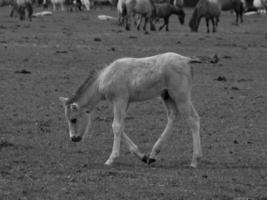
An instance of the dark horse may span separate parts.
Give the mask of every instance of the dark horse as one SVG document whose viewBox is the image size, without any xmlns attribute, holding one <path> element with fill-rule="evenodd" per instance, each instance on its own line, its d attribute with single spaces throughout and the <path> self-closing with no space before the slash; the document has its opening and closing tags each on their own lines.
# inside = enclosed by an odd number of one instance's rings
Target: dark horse
<svg viewBox="0 0 267 200">
<path fill-rule="evenodd" d="M 33 12 L 33 8 L 32 4 L 30 0 L 16 0 L 11 4 L 10 17 L 13 17 L 14 13 L 18 13 L 19 15 L 20 20 L 24 20 L 26 15 L 26 10 L 27 12 L 27 16 L 30 22 L 32 17 Z"/>
<path fill-rule="evenodd" d="M 240 22 L 243 23 L 243 17 L 245 5 L 244 4 L 242 1 L 243 0 L 218 0 L 219 4 L 220 2 L 220 7 L 222 11 L 226 11 L 233 10 L 235 12 L 236 16 L 235 24 L 238 25 L 239 19 L 240 17 Z"/>
<path fill-rule="evenodd" d="M 165 27 L 166 27 L 166 31 L 169 31 L 169 17 L 173 14 L 177 15 L 181 24 L 184 24 L 185 12 L 180 8 L 173 5 L 169 3 L 161 3 L 159 4 L 155 4 L 155 18 L 163 18 L 164 20 L 164 24 L 158 29 L 160 30 Z"/>
<path fill-rule="evenodd" d="M 244 6 L 242 0 L 200 0 L 196 6 L 189 24 L 191 31 L 197 32 L 200 21 L 202 17 L 206 17 L 207 28 L 207 32 L 209 32 L 209 20 L 211 20 L 213 25 L 213 32 L 215 32 L 219 21 L 220 11 L 223 11 L 234 10 L 236 14 L 236 17 L 235 24 L 238 25 L 239 17 L 242 24 L 243 20 Z"/>
<path fill-rule="evenodd" d="M 189 26 L 192 32 L 198 32 L 198 28 L 202 17 L 205 17 L 206 21 L 207 29 L 208 34 L 210 32 L 209 27 L 209 20 L 211 20 L 213 27 L 213 32 L 216 32 L 218 24 L 221 11 L 220 7 L 216 0 L 200 0 L 197 4 L 194 10 L 191 18 L 189 22 Z"/>
</svg>

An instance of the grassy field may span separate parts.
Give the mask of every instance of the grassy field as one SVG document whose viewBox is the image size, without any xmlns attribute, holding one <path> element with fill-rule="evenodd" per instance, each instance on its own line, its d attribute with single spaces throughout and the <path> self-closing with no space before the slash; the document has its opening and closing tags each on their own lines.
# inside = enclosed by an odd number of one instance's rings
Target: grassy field
<svg viewBox="0 0 267 200">
<path fill-rule="evenodd" d="M 146 35 L 133 29 L 129 32 L 118 26 L 116 21 L 99 21 L 97 15 L 104 14 L 116 16 L 116 11 L 108 8 L 89 12 L 59 12 L 47 17 L 34 18 L 32 22 L 24 21 L 8 17 L 8 7 L 0 7 L 0 14 L 0 131 L 0 199 L 7 200 L 23 199 L 36 200 L 60 199 L 115 200 L 121 199 L 130 200 L 194 200 L 267 199 L 267 111 L 267 30 L 266 15 L 245 16 L 243 25 L 233 26 L 234 16 L 228 12 L 222 14 L 217 34 L 207 34 L 204 20 L 198 33 L 191 33 L 187 24 L 193 10 L 186 9 L 186 25 L 180 25 L 177 18 L 173 16 L 170 22 L 170 32 L 152 32 Z M 101 102 L 97 107 L 92 130 L 84 141 L 76 144 L 70 142 L 62 106 L 58 99 L 59 96 L 70 96 L 92 70 L 99 70 L 117 58 L 128 56 L 142 57 L 170 51 L 189 56 L 210 56 L 217 52 L 220 61 L 215 64 L 197 64 L 193 66 L 194 72 L 193 102 L 201 118 L 201 133 L 204 157 L 197 169 L 189 168 L 192 152 L 192 138 L 183 121 L 177 121 L 176 130 L 164 147 L 155 165 L 148 167 L 128 152 L 123 144 L 118 163 L 111 167 L 103 166 L 111 151 L 113 138 L 111 127 L 113 117 L 111 107 L 108 102 Z M 132 104 L 129 110 L 126 123 L 126 132 L 138 145 L 143 152 L 149 153 L 154 143 L 164 129 L 166 122 L 165 110 L 157 98 L 149 101 Z"/>
</svg>

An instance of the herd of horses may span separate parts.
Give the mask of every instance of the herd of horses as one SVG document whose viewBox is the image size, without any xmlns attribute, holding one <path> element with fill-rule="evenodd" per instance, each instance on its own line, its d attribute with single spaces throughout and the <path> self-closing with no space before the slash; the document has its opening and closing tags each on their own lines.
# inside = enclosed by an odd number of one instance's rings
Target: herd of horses
<svg viewBox="0 0 267 200">
<path fill-rule="evenodd" d="M 164 18 L 164 24 L 160 27 L 160 31 L 165 25 L 166 31 L 170 30 L 168 28 L 169 17 L 173 14 L 176 14 L 179 18 L 181 25 L 184 21 L 185 14 L 183 10 L 183 5 L 180 4 L 179 6 L 175 5 L 175 2 L 156 3 L 151 0 L 119 0 L 117 7 L 119 14 L 120 24 L 125 26 L 126 30 L 130 30 L 130 19 L 135 17 L 135 15 L 139 15 L 139 22 L 143 17 L 145 20 L 143 29 L 146 31 L 146 25 L 149 20 L 151 29 L 151 30 L 155 30 L 153 22 L 153 19 L 158 18 Z M 229 11 L 234 10 L 236 17 L 235 24 L 242 23 L 243 21 L 243 14 L 245 9 L 245 5 L 244 1 L 240 0 L 199 0 L 194 10 L 191 18 L 189 22 L 189 25 L 192 32 L 197 32 L 202 17 L 206 18 L 207 28 L 207 32 L 210 32 L 209 27 L 209 21 L 211 21 L 213 26 L 212 32 L 216 32 L 220 17 L 221 11 Z M 137 29 L 139 29 L 140 21 L 137 25 Z"/>
<path fill-rule="evenodd" d="M 91 7 L 99 1 L 102 2 L 107 2 L 117 7 L 118 15 L 118 21 L 120 25 L 125 27 L 126 30 L 130 30 L 133 20 L 138 30 L 144 20 L 143 27 L 144 32 L 147 33 L 146 27 L 148 22 L 150 25 L 150 30 L 152 31 L 156 30 L 155 25 L 155 21 L 161 18 L 164 20 L 164 24 L 160 26 L 159 31 L 165 27 L 165 31 L 169 31 L 169 19 L 171 15 L 177 15 L 181 24 L 184 24 L 185 14 L 183 8 L 184 4 L 184 0 L 71 0 L 67 3 L 74 5 L 80 10 L 84 7 L 88 12 Z M 220 19 L 221 11 L 234 11 L 236 18 L 234 24 L 238 25 L 238 24 L 243 22 L 243 17 L 246 7 L 246 0 L 199 0 L 194 9 L 192 16 L 189 21 L 189 27 L 192 32 L 197 32 L 201 19 L 205 17 L 207 29 L 207 32 L 210 32 L 209 23 L 212 22 L 212 32 L 216 32 Z M 18 13 L 21 20 L 25 19 L 26 15 L 30 20 L 33 13 L 32 0 L 8 0 L 12 6 L 10 16 L 13 16 L 14 12 Z M 54 12 L 60 7 L 61 11 L 65 10 L 64 4 L 69 0 L 48 0 L 51 2 Z M 267 0 L 254 0 L 253 4 L 259 8 L 267 8 Z M 42 4 L 47 6 L 47 0 L 43 0 Z"/>
</svg>

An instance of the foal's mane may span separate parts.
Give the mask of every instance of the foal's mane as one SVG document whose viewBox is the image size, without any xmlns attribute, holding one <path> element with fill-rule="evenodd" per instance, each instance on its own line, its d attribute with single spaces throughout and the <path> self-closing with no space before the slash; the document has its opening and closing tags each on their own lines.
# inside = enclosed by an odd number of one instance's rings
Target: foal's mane
<svg viewBox="0 0 267 200">
<path fill-rule="evenodd" d="M 91 71 L 90 71 L 89 75 L 86 79 L 80 86 L 76 91 L 72 97 L 70 97 L 66 103 L 68 105 L 77 101 L 88 88 L 89 87 L 94 83 L 98 76 L 98 75 L 97 71 L 93 70 Z"/>
</svg>

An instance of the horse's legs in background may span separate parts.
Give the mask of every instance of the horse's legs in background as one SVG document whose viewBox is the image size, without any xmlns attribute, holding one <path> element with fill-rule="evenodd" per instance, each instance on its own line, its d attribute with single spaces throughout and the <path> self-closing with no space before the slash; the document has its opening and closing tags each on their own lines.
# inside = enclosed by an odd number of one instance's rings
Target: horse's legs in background
<svg viewBox="0 0 267 200">
<path fill-rule="evenodd" d="M 238 25 L 239 17 L 240 16 L 239 9 L 238 8 L 234 9 L 234 10 L 236 18 L 234 25 Z"/>
<path fill-rule="evenodd" d="M 32 4 L 27 2 L 26 5 L 27 13 L 29 22 L 30 21 L 31 21 L 32 16 L 33 12 L 33 9 Z"/>
<path fill-rule="evenodd" d="M 149 17 L 150 25 L 150 30 L 152 31 L 156 31 L 156 30 L 155 26 L 153 22 L 153 17 L 151 16 Z"/>
<path fill-rule="evenodd" d="M 243 15 L 244 13 L 243 4 L 241 4 L 240 9 L 239 15 L 240 17 L 240 23 L 243 23 Z"/>
<path fill-rule="evenodd" d="M 63 1 L 61 4 L 60 2 L 61 10 L 62 11 L 64 11 L 65 10 Z"/>
<path fill-rule="evenodd" d="M 12 17 L 13 17 L 15 10 L 15 5 L 9 5 L 10 12 L 9 16 Z"/>
<path fill-rule="evenodd" d="M 105 163 L 107 165 L 111 165 L 118 156 L 119 158 L 120 151 L 120 147 L 121 135 L 123 134 L 124 130 L 124 121 L 126 114 L 128 103 L 126 100 L 122 99 L 119 99 L 113 102 L 114 116 L 112 127 L 114 135 L 113 146 L 112 151 L 109 158 Z"/>
<path fill-rule="evenodd" d="M 25 18 L 25 13 L 26 15 L 25 10 L 26 9 L 25 5 L 21 6 L 18 6 L 18 11 L 20 19 L 20 20 L 24 20 Z"/>
<path fill-rule="evenodd" d="M 142 16 L 140 16 L 142 15 L 138 16 L 137 23 L 136 24 L 137 30 L 140 30 L 140 26 L 142 22 Z"/>
<path fill-rule="evenodd" d="M 149 156 L 149 160 L 147 161 L 149 164 L 156 161 L 156 155 L 160 152 L 160 148 L 162 145 L 167 139 L 169 135 L 170 135 L 174 125 L 174 123 L 177 117 L 177 109 L 175 103 L 175 101 L 167 94 L 169 96 L 165 97 L 162 94 L 162 98 L 165 105 L 167 112 L 167 124 L 163 132 L 154 145 L 151 152 Z"/>
<path fill-rule="evenodd" d="M 166 18 L 165 25 L 166 23 L 166 31 L 169 31 L 169 18 Z"/>
<path fill-rule="evenodd" d="M 162 26 L 159 27 L 159 31 L 163 29 L 165 26 L 166 24 L 165 19 L 164 17 L 164 22 Z"/>
<path fill-rule="evenodd" d="M 215 18 L 216 30 L 217 28 L 220 20 L 218 15 L 216 18 L 215 16 Z"/>
<path fill-rule="evenodd" d="M 243 12 L 241 12 L 240 15 L 240 23 L 243 23 Z"/>
<path fill-rule="evenodd" d="M 53 11 L 56 12 L 57 8 L 56 9 L 56 4 L 54 2 L 52 5 L 53 7 Z"/>
<path fill-rule="evenodd" d="M 130 26 L 131 20 L 130 22 L 131 18 L 130 20 L 131 16 L 128 14 L 126 15 L 124 21 L 125 19 L 125 28 L 126 30 L 130 30 Z"/>
<path fill-rule="evenodd" d="M 125 24 L 126 22 L 126 17 L 128 17 L 122 14 L 123 13 L 119 13 L 118 20 L 118 21 L 119 26 L 123 26 L 127 24 Z"/>
<path fill-rule="evenodd" d="M 217 31 L 216 28 L 216 21 L 215 23 L 216 19 L 212 18 L 211 17 L 212 26 L 213 30 L 212 28 L 213 33 Z"/>
<path fill-rule="evenodd" d="M 207 33 L 209 33 L 210 32 L 209 27 L 209 18 L 208 17 L 204 18 L 206 19 Z"/>
<path fill-rule="evenodd" d="M 138 14 L 133 14 L 134 24 L 136 27 L 139 21 L 140 20 L 141 20 L 140 25 L 142 22 L 142 16 Z"/>
<path fill-rule="evenodd" d="M 143 29 L 145 33 L 147 33 L 146 28 L 147 23 L 149 19 L 146 15 L 145 18 Z"/>
<path fill-rule="evenodd" d="M 200 18 L 196 19 L 196 26 L 195 24 L 196 28 L 196 32 L 198 32 L 198 30 L 201 20 L 202 17 L 198 17 Z"/>
<path fill-rule="evenodd" d="M 237 11 L 235 13 L 236 17 L 235 24 L 238 25 L 239 15 Z"/>
</svg>

